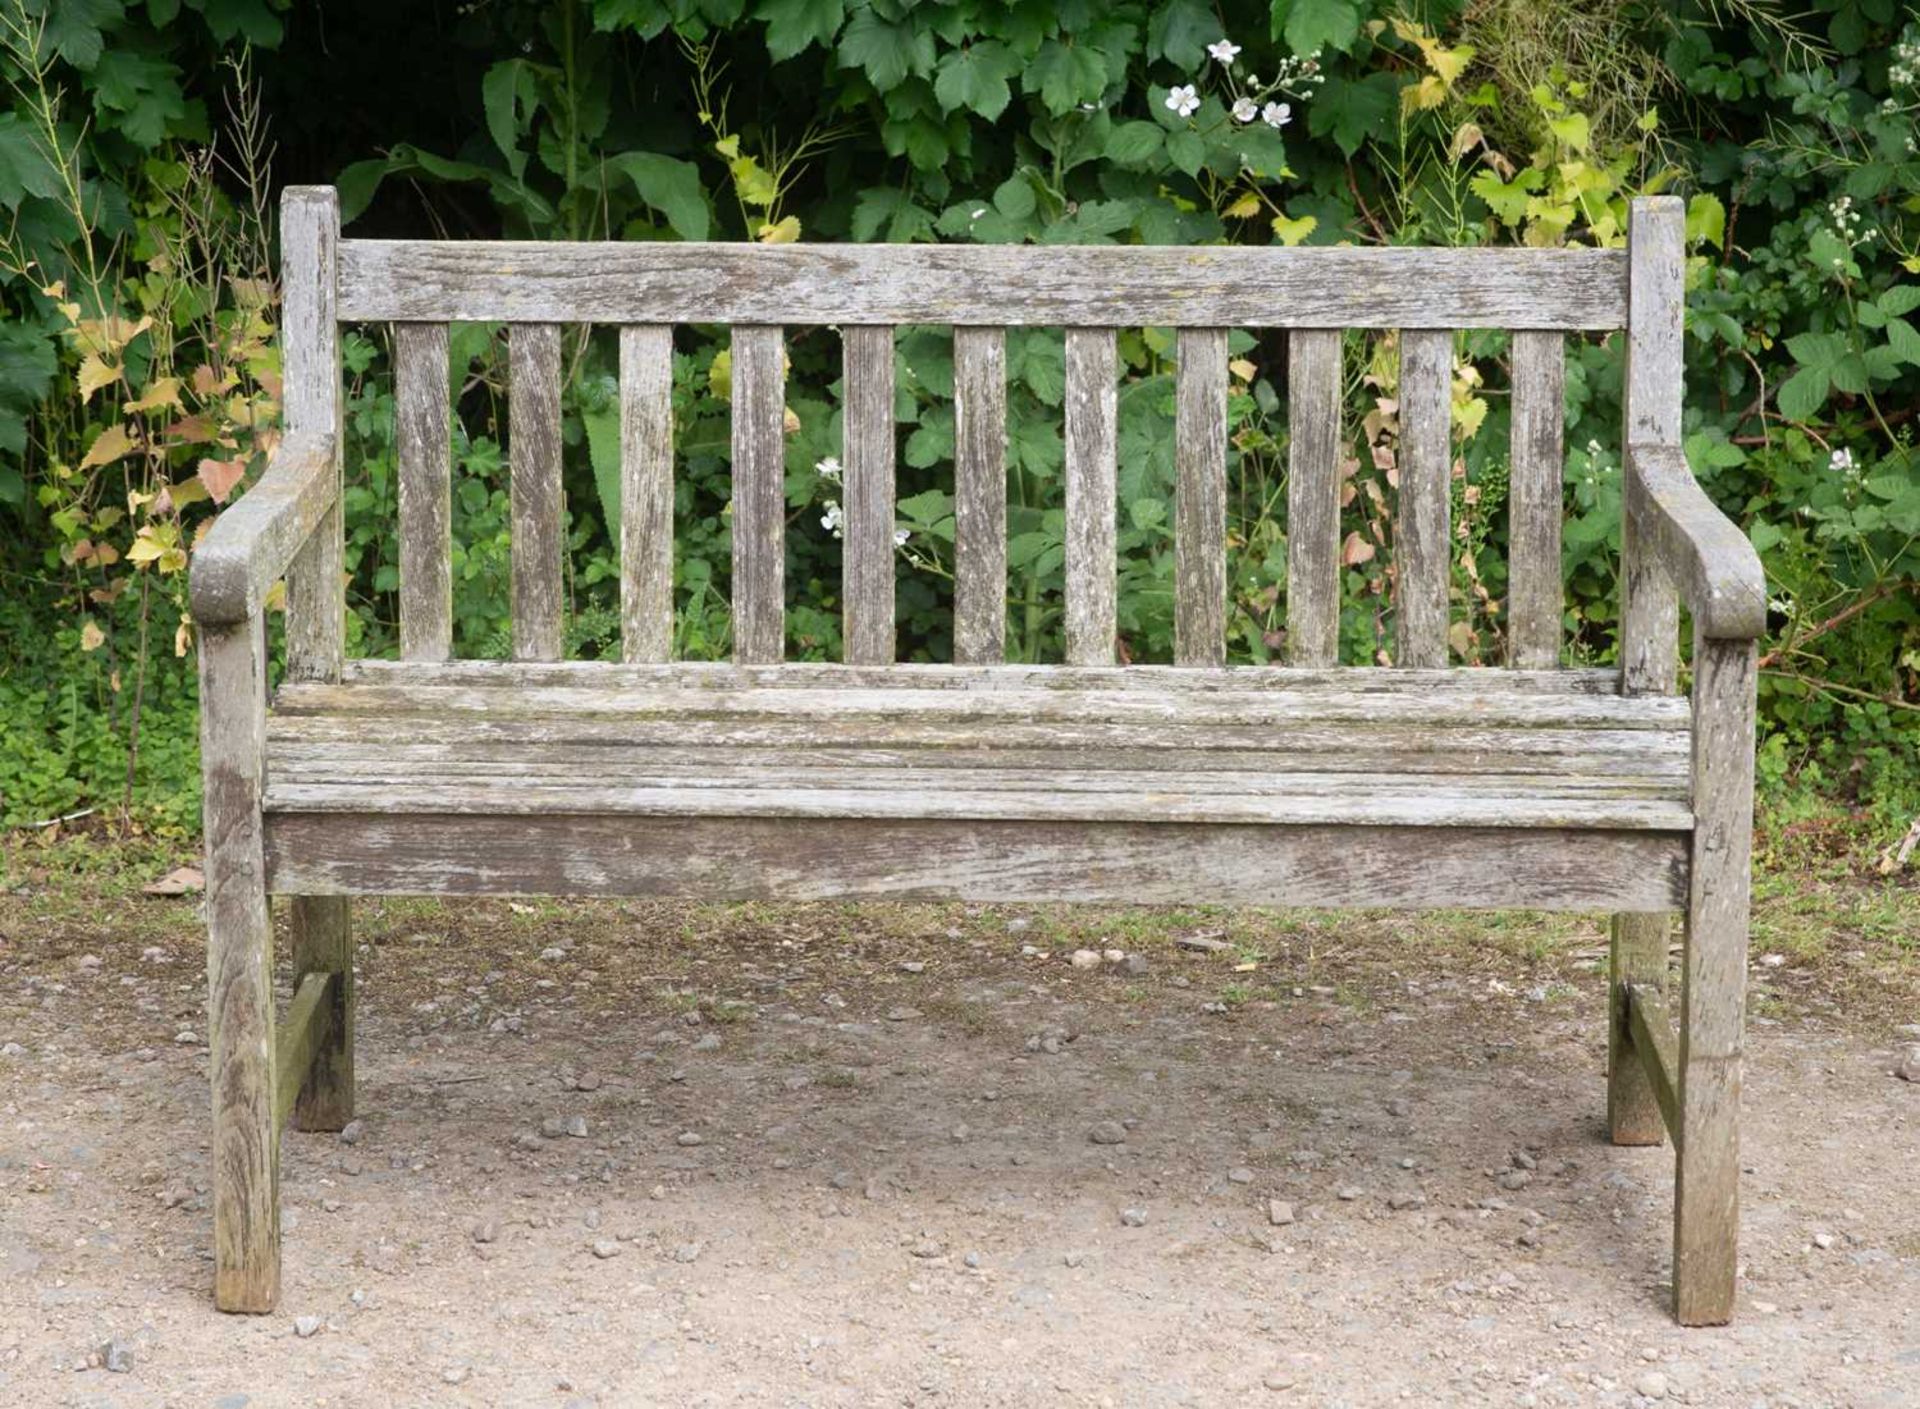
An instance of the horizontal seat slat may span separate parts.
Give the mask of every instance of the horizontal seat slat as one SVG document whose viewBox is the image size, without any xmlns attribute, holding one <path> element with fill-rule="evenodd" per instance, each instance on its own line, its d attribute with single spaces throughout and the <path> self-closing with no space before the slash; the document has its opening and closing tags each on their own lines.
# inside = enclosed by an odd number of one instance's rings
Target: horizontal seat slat
<svg viewBox="0 0 1920 1409">
<path fill-rule="evenodd" d="M 270 887 L 287 894 L 547 894 L 680 896 L 703 900 L 842 900 L 864 897 L 965 901 L 1326 906 L 1532 908 L 1599 911 L 1667 911 L 1686 904 L 1689 839 L 1665 832 L 1471 828 L 1188 825 L 1180 827 L 1122 823 L 818 819 L 797 827 L 791 819 L 565 815 L 498 817 L 340 813 L 282 813 L 266 817 L 265 858 Z"/>
<path fill-rule="evenodd" d="M 1169 693 L 1306 689 L 1365 694 L 1536 695 L 1619 696 L 1619 669 L 1511 670 L 1469 667 L 1440 670 L 1386 670 L 1369 667 L 1298 668 L 1281 666 L 1174 667 L 1153 665 L 1101 666 L 998 664 L 976 667 L 907 662 L 876 669 L 806 661 L 755 668 L 722 661 L 620 664 L 603 661 L 524 663 L 489 660 L 455 660 L 431 664 L 366 658 L 346 661 L 341 679 L 348 683 L 472 685 L 517 690 L 539 687 L 735 690 L 840 688 L 987 691 L 1008 689 L 1162 691 Z M 1686 718 L 1683 700 L 1672 717 Z"/>
<path fill-rule="evenodd" d="M 687 724 L 586 722 L 556 741 L 547 726 L 475 730 L 456 724 L 403 729 L 403 721 L 373 720 L 386 737 L 406 740 L 381 746 L 373 763 L 352 746 L 368 735 L 368 720 L 306 717 L 277 723 L 272 732 L 275 768 L 434 766 L 462 764 L 513 770 L 554 767 L 641 767 L 643 756 L 701 768 L 803 767 L 980 769 L 1063 768 L 1174 772 L 1447 774 L 1465 771 L 1506 775 L 1621 776 L 1628 761 L 1633 777 L 1684 783 L 1689 768 L 1685 740 L 1635 733 L 1451 731 L 1438 735 L 1401 729 L 1372 731 L 1359 740 L 1349 730 L 1285 730 L 1271 742 L 1239 730 L 1230 743 L 1197 731 L 1142 741 L 1140 729 L 1077 729 L 1072 736 L 1037 728 L 959 731 L 936 726 L 877 742 L 853 728 L 830 731 L 706 721 Z M 539 764 L 525 761 L 537 746 Z"/>
<path fill-rule="evenodd" d="M 494 723 L 537 717 L 618 717 L 625 720 L 695 717 L 841 722 L 874 720 L 897 726 L 909 720 L 1025 724 L 1136 723 L 1168 728 L 1318 724 L 1595 728 L 1656 731 L 1686 728 L 1686 702 L 1668 697 L 1496 694 L 1423 697 L 1408 692 L 1350 693 L 1308 690 L 1226 691 L 1158 694 L 1144 690 L 996 691 L 972 692 L 877 688 L 754 690 L 607 689 L 531 686 L 505 690 L 475 686 L 298 683 L 282 687 L 275 704 L 281 714 L 349 712 L 435 716 L 483 715 Z"/>
<path fill-rule="evenodd" d="M 1260 796 L 1241 792 L 1072 793 L 968 789 L 931 792 L 894 789 L 805 788 L 548 786 L 529 782 L 440 782 L 425 791 L 412 780 L 361 785 L 287 783 L 268 788 L 269 811 L 318 811 L 462 813 L 481 815 L 600 814 L 659 816 L 1195 823 L 1522 827 L 1688 831 L 1692 814 L 1684 802 L 1644 798 L 1534 797 L 1438 792 L 1411 796 L 1366 795 L 1357 790 L 1323 795 Z"/>
<path fill-rule="evenodd" d="M 954 324 L 1061 327 L 1211 326 L 1341 328 L 1439 327 L 1610 330 L 1626 325 L 1626 255 L 1618 250 L 956 245 L 856 245 L 622 242 L 580 243 L 343 240 L 340 245 L 339 317 L 344 320 L 776 324 Z"/>
</svg>

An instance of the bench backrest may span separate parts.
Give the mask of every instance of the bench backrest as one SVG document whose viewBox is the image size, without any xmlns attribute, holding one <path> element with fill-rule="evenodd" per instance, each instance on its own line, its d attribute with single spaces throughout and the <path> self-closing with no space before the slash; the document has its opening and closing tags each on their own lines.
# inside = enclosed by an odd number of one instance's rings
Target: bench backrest
<svg viewBox="0 0 1920 1409">
<path fill-rule="evenodd" d="M 1221 665 L 1226 650 L 1227 329 L 1290 329 L 1287 641 L 1292 665 L 1337 664 L 1340 593 L 1341 329 L 1400 329 L 1398 516 L 1393 532 L 1398 666 L 1445 667 L 1449 652 L 1451 347 L 1454 329 L 1512 330 L 1508 663 L 1547 669 L 1560 664 L 1564 335 L 1628 329 L 1627 442 L 1679 439 L 1682 209 L 1671 197 L 1634 202 L 1627 250 L 548 243 L 341 240 L 332 189 L 293 188 L 283 213 L 288 426 L 336 429 L 340 412 L 339 323 L 393 323 L 400 518 L 400 637 L 404 659 L 445 660 L 451 651 L 449 322 L 508 323 L 512 611 L 515 658 L 556 660 L 562 643 L 561 324 L 618 324 L 621 410 L 621 592 L 624 659 L 665 661 L 672 638 L 673 439 L 670 412 L 672 327 L 686 323 L 731 325 L 734 660 L 774 664 L 784 654 L 784 327 L 837 324 L 844 344 L 844 633 L 846 661 L 870 666 L 894 661 L 894 329 L 901 325 L 953 325 L 956 417 L 955 663 L 991 664 L 1004 658 L 1007 555 L 1005 328 L 1033 325 L 1065 329 L 1065 626 L 1069 664 L 1113 663 L 1116 602 L 1116 328 L 1177 328 L 1175 547 L 1176 663 Z M 338 523 L 307 556 L 333 562 L 296 565 L 289 605 L 296 675 L 338 671 Z M 1656 658 L 1625 666 L 1638 688 L 1672 688 Z M 1656 585 L 1643 595 L 1656 617 L 1665 600 Z"/>
</svg>

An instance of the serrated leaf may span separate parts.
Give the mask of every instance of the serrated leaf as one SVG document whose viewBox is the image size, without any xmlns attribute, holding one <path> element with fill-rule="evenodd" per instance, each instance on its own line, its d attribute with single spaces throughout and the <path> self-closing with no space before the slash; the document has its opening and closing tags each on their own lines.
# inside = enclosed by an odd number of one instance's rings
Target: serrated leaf
<svg viewBox="0 0 1920 1409">
<path fill-rule="evenodd" d="M 107 363 L 99 354 L 90 352 L 84 356 L 76 373 L 76 380 L 82 404 L 87 403 L 95 392 L 121 379 L 123 370 L 120 365 Z"/>
<path fill-rule="evenodd" d="M 1890 350 L 1903 361 L 1915 365 L 1920 365 L 1920 333 L 1905 318 L 1895 317 L 1889 319 L 1886 326 L 1886 333 Z"/>
<path fill-rule="evenodd" d="M 1357 0 L 1274 0 L 1271 10 L 1271 33 L 1274 38 L 1284 38 L 1293 55 L 1304 58 L 1327 49 L 1345 52 L 1359 35 L 1361 14 Z"/>
<path fill-rule="evenodd" d="M 1155 122 L 1135 120 L 1116 125 L 1109 134 L 1106 146 L 1106 154 L 1109 159 L 1125 166 L 1147 166 L 1161 154 L 1164 137 L 1163 131 Z"/>
<path fill-rule="evenodd" d="M 608 158 L 608 166 L 626 176 L 633 184 L 642 201 L 665 217 L 670 227 L 685 240 L 704 240 L 708 236 L 710 215 L 698 167 L 690 162 L 654 153 L 634 152 Z"/>
<path fill-rule="evenodd" d="M 521 58 L 498 63 L 489 68 L 482 81 L 483 113 L 490 136 L 516 178 L 524 176 L 527 153 L 518 147 L 521 114 L 525 113 L 530 119 L 536 96 L 534 76 L 530 65 Z"/>
<path fill-rule="evenodd" d="M 117 422 L 108 426 L 95 438 L 78 467 L 83 470 L 116 462 L 123 458 L 136 447 L 124 425 Z"/>
<path fill-rule="evenodd" d="M 1830 381 L 1826 367 L 1802 367 L 1780 387 L 1777 396 L 1778 409 L 1783 416 L 1792 421 L 1805 421 L 1815 415 L 1826 401 Z"/>
<path fill-rule="evenodd" d="M 999 118 L 1012 99 L 1007 77 L 1018 69 L 1018 60 L 1007 47 L 993 39 L 954 49 L 941 60 L 935 82 L 935 96 L 944 111 L 966 108 L 992 121 Z"/>
<path fill-rule="evenodd" d="M 1714 194 L 1702 192 L 1693 196 L 1688 203 L 1685 220 L 1685 236 L 1691 242 L 1706 242 L 1723 249 L 1726 214 L 1724 205 Z"/>
<path fill-rule="evenodd" d="M 247 456 L 239 455 L 227 460 L 204 458 L 200 460 L 196 472 L 198 480 L 214 503 L 223 504 L 244 476 L 247 466 Z"/>
<path fill-rule="evenodd" d="M 1890 316 L 1905 315 L 1920 307 L 1920 284 L 1908 285 L 1894 285 L 1881 293 L 1874 302 L 1881 312 Z"/>
<path fill-rule="evenodd" d="M 762 0 L 755 17 L 766 24 L 766 42 L 770 57 L 777 62 L 793 57 L 815 44 L 830 46 L 846 14 L 843 0 Z"/>
<path fill-rule="evenodd" d="M 1205 162 L 1206 152 L 1205 142 L 1197 133 L 1190 131 L 1182 131 L 1169 134 L 1165 139 L 1166 153 L 1169 160 L 1177 169 L 1190 176 L 1196 176 Z"/>
<path fill-rule="evenodd" d="M 1104 53 L 1093 46 L 1049 40 L 1023 72 L 1023 86 L 1028 93 L 1038 93 L 1047 109 L 1057 116 L 1070 111 L 1081 104 L 1095 102 L 1104 92 L 1108 69 Z"/>
<path fill-rule="evenodd" d="M 1002 216 L 1013 221 L 1022 221 L 1032 215 L 1036 207 L 1036 197 L 1032 183 L 1023 175 L 1016 174 L 1002 183 L 994 192 L 993 205 Z"/>
<path fill-rule="evenodd" d="M 841 36 L 838 52 L 841 66 L 862 68 L 876 89 L 884 93 L 902 83 L 909 74 L 925 76 L 932 72 L 935 54 L 933 36 L 907 20 L 887 21 L 869 7 L 857 11 Z"/>
</svg>

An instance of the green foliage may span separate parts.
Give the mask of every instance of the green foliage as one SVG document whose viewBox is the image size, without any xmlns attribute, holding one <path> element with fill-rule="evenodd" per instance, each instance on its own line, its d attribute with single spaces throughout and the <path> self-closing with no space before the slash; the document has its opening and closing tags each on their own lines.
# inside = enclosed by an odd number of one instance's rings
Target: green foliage
<svg viewBox="0 0 1920 1409">
<path fill-rule="evenodd" d="M 16 33 L 0 118 L 0 199 L 17 210 L 0 291 L 0 512 L 11 564 L 38 584 L 81 676 L 178 607 L 179 575 L 210 504 L 173 490 L 257 464 L 251 426 L 273 415 L 272 300 L 256 298 L 248 254 L 267 234 L 255 184 L 200 155 L 247 150 L 208 76 L 250 43 L 270 128 L 297 136 L 279 179 L 338 183 L 352 233 L 546 238 L 1161 243 L 1621 244 L 1633 196 L 1671 190 L 1687 198 L 1690 306 L 1686 451 L 1702 482 L 1761 548 L 1774 598 L 1762 691 L 1778 776 L 1907 798 L 1899 763 L 1920 714 L 1920 475 L 1911 448 L 1920 388 L 1920 27 L 1891 0 L 1824 0 L 1798 20 L 1757 5 L 1351 0 L 916 3 L 912 0 L 522 0 L 461 10 L 444 34 L 426 10 L 367 7 L 366 23 L 396 46 L 453 57 L 413 83 L 378 83 L 364 46 L 296 42 L 312 15 L 268 0 L 0 2 Z M 1285 652 L 1286 340 L 1265 330 L 1232 334 L 1229 538 L 1233 659 L 1272 660 Z M 718 657 L 730 648 L 729 359 L 725 330 L 693 325 L 675 333 L 677 653 Z M 939 661 L 950 653 L 954 412 L 950 332 L 907 327 L 896 341 L 902 655 Z M 509 581 L 505 329 L 467 326 L 453 338 L 455 649 L 468 656 L 505 654 Z M 1062 648 L 1062 342 L 1057 331 L 1009 335 L 1009 653 L 1056 660 Z M 1127 659 L 1171 657 L 1172 336 L 1167 329 L 1121 330 L 1120 630 Z M 1565 631 L 1572 660 L 1611 660 L 1617 628 L 1622 348 L 1618 338 L 1569 340 Z M 789 654 L 838 658 L 841 345 L 834 330 L 788 332 Z M 1455 659 L 1492 664 L 1504 656 L 1507 338 L 1475 330 L 1455 340 Z M 568 330 L 564 422 L 569 652 L 617 652 L 618 365 L 611 330 Z M 1390 655 L 1397 362 L 1394 337 L 1350 334 L 1345 349 L 1348 420 L 1342 654 L 1357 663 Z M 397 580 L 391 378 L 383 331 L 349 336 L 347 523 L 354 650 L 392 650 Z M 315 82 L 353 123 L 313 115 Z M 138 409 L 172 375 L 181 404 Z"/>
</svg>

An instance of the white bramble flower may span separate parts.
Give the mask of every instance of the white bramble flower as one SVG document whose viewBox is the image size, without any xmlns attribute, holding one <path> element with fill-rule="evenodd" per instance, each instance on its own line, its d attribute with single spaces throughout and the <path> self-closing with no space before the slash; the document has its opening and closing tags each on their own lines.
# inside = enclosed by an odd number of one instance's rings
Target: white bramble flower
<svg viewBox="0 0 1920 1409">
<path fill-rule="evenodd" d="M 1278 129 L 1286 125 L 1291 119 L 1291 108 L 1289 104 L 1274 102 L 1268 102 L 1261 111 L 1261 117 L 1269 126 Z"/>
<path fill-rule="evenodd" d="M 1249 123 L 1255 120 L 1259 113 L 1259 108 L 1252 98 L 1242 97 L 1235 101 L 1232 110 L 1232 114 L 1236 121 L 1243 123 Z"/>
<path fill-rule="evenodd" d="M 904 547 L 912 537 L 909 530 L 902 528 L 897 528 L 894 533 L 894 544 L 896 548 Z"/>
<path fill-rule="evenodd" d="M 1230 65 L 1238 54 L 1242 51 L 1242 47 L 1223 37 L 1207 47 L 1208 54 L 1217 62 L 1224 65 Z"/>
<path fill-rule="evenodd" d="M 836 539 L 841 536 L 843 513 L 841 504 L 837 501 L 828 501 L 820 522 Z"/>
<path fill-rule="evenodd" d="M 829 456 L 817 462 L 814 468 L 818 475 L 834 483 L 839 483 L 843 472 L 841 462 L 835 457 Z"/>
<path fill-rule="evenodd" d="M 1199 108 L 1200 100 L 1194 86 L 1190 84 L 1172 87 L 1165 100 L 1165 106 L 1181 117 L 1189 117 Z"/>
<path fill-rule="evenodd" d="M 1832 471 L 1843 473 L 1850 471 L 1854 468 L 1854 460 L 1850 449 L 1842 448 L 1833 451 L 1830 456 L 1829 466 Z"/>
</svg>

